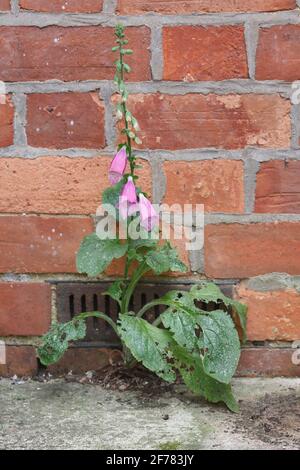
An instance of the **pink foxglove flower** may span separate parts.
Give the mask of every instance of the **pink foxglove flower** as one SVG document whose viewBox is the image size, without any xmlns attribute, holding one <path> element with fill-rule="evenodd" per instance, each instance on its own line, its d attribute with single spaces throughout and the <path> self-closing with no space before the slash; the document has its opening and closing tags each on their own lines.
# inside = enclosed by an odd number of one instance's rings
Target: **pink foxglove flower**
<svg viewBox="0 0 300 470">
<path fill-rule="evenodd" d="M 141 224 L 143 228 L 150 232 L 158 223 L 158 215 L 150 201 L 142 194 L 140 194 L 139 199 L 140 200 L 139 205 L 140 214 L 141 220 Z"/>
<path fill-rule="evenodd" d="M 124 186 L 119 199 L 119 209 L 121 217 L 124 219 L 136 212 L 137 204 L 137 197 L 136 190 L 132 177 L 129 177 L 127 182 Z"/>
<path fill-rule="evenodd" d="M 115 156 L 111 164 L 109 172 L 109 180 L 112 185 L 117 184 L 122 178 L 124 174 L 126 168 L 127 162 L 127 157 L 126 148 L 124 145 Z"/>
</svg>

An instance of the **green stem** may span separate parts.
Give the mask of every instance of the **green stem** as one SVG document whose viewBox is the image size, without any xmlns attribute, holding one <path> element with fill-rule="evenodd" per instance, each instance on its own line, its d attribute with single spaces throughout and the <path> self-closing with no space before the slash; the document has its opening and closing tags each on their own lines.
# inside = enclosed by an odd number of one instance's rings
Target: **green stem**
<svg viewBox="0 0 300 470">
<path fill-rule="evenodd" d="M 144 261 L 137 269 L 130 282 L 126 290 L 122 300 L 121 313 L 123 314 L 127 312 L 129 307 L 130 300 L 132 296 L 136 286 L 141 278 L 145 273 L 149 271 L 149 269 Z"/>
<path fill-rule="evenodd" d="M 134 172 L 135 166 L 134 158 L 132 156 L 132 141 L 129 135 L 128 136 L 129 128 L 128 122 L 126 118 L 128 109 L 127 111 L 126 101 L 122 102 L 122 107 L 124 116 L 125 128 L 127 132 L 127 141 L 128 153 L 128 157 L 130 164 L 130 170 L 131 176 L 134 176 Z M 124 70 L 123 55 L 121 51 L 122 47 L 121 43 L 119 48 L 120 56 L 120 63 L 121 67 L 120 78 L 122 82 L 123 84 L 124 82 Z"/>
<path fill-rule="evenodd" d="M 105 314 L 101 312 L 95 312 L 97 311 L 93 312 L 87 312 L 80 314 L 75 317 L 75 320 L 80 319 L 86 319 L 92 317 L 94 317 L 99 318 L 104 320 L 114 329 L 115 333 L 119 336 L 117 325 L 110 317 Z"/>
</svg>

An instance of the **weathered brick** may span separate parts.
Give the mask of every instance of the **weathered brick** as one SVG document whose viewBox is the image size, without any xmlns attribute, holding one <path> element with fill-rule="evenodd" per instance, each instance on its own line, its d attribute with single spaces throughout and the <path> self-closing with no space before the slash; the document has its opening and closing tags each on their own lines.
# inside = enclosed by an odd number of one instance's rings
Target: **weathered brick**
<svg viewBox="0 0 300 470">
<path fill-rule="evenodd" d="M 247 287 L 247 283 L 241 283 L 236 289 L 235 295 L 240 301 L 248 306 L 248 312 L 247 333 L 249 341 L 260 340 L 289 341 L 298 340 L 300 337 L 300 318 L 299 314 L 300 308 L 300 293 L 293 289 L 265 291 L 257 291 Z"/>
<path fill-rule="evenodd" d="M 300 80 L 300 54 L 299 50 L 300 32 L 300 25 L 287 24 L 287 25 L 274 26 L 270 28 L 263 28 L 260 30 L 256 62 L 256 79 L 261 80 L 273 80 L 275 79 L 289 81 Z"/>
<path fill-rule="evenodd" d="M 192 162 L 170 161 L 164 163 L 164 169 L 166 177 L 166 193 L 163 202 L 170 204 L 204 204 L 205 212 L 215 212 L 242 213 L 244 209 L 243 163 L 241 161 L 219 160 L 209 160 Z"/>
<path fill-rule="evenodd" d="M 244 31 L 244 26 L 210 26 L 206 27 L 192 26 L 178 26 L 176 27 L 164 27 L 163 32 L 164 72 L 163 76 L 165 80 L 181 80 L 189 82 L 201 80 L 223 80 L 237 78 L 248 78 L 248 73 L 247 58 Z"/>
<path fill-rule="evenodd" d="M 99 97 L 98 93 L 65 93 L 43 94 L 34 94 L 28 95 L 27 124 L 26 129 L 29 145 L 37 147 L 44 147 L 61 149 L 74 147 L 85 148 L 103 148 L 105 145 L 105 133 L 104 128 L 105 122 L 105 113 L 103 101 Z"/>
<path fill-rule="evenodd" d="M 129 100 L 129 104 L 134 114 L 138 118 L 142 130 L 141 134 L 144 148 L 157 149 L 168 149 L 172 150 L 181 149 L 214 147 L 228 149 L 237 149 L 252 146 L 271 148 L 285 148 L 290 146 L 291 127 L 290 118 L 291 103 L 278 95 L 225 95 L 227 96 L 194 94 L 178 95 L 163 95 L 158 93 L 132 95 Z"/>
<path fill-rule="evenodd" d="M 245 278 L 272 272 L 285 272 L 291 274 L 300 274 L 300 267 L 299 263 L 300 255 L 300 224 L 291 222 L 276 222 L 275 223 L 231 224 L 208 225 L 205 230 L 205 271 L 208 276 L 214 278 Z"/>
<path fill-rule="evenodd" d="M 241 377 L 300 377 L 300 364 L 298 365 L 293 363 L 292 358 L 296 350 L 291 349 L 271 348 L 247 348 L 242 351 L 241 358 L 237 372 L 237 375 Z"/>
<path fill-rule="evenodd" d="M 246 2 L 243 0 L 231 1 L 233 0 L 195 0 L 191 2 L 179 0 L 118 0 L 118 12 L 122 14 L 141 14 L 149 12 L 153 12 L 171 14 L 201 13 L 206 12 L 214 13 L 223 12 L 233 12 L 231 11 L 242 12 L 269 11 L 288 10 L 296 8 L 296 0 L 249 0 Z"/>
<path fill-rule="evenodd" d="M 2 95 L 0 93 L 0 147 L 8 146 L 13 144 L 14 132 L 13 126 L 14 116 L 14 107 L 12 102 L 11 97 Z"/>
<path fill-rule="evenodd" d="M 30 216 L 0 216 L 0 231 L 1 235 L 0 244 L 0 272 L 33 273 L 72 273 L 76 272 L 75 259 L 78 248 L 83 237 L 93 231 L 93 225 L 90 218 L 62 218 Z"/>
<path fill-rule="evenodd" d="M 0 309 L 0 336 L 30 336 L 41 335 L 47 332 L 50 326 L 51 312 L 51 290 L 50 285 L 39 283 L 6 283 L 0 283 L 0 296 L 1 300 Z"/>
<path fill-rule="evenodd" d="M 0 363 L 0 377 L 13 377 L 15 374 L 19 377 L 31 377 L 36 375 L 38 370 L 38 364 L 35 349 L 31 346 L 14 346 L 10 345 L 6 347 L 6 359 L 7 363 L 2 365 Z"/>
<path fill-rule="evenodd" d="M 6 11 L 10 10 L 11 6 L 10 5 L 10 0 L 0 0 L 0 11 Z"/>
<path fill-rule="evenodd" d="M 81 374 L 88 371 L 99 370 L 106 366 L 116 364 L 122 361 L 121 351 L 113 349 L 101 348 L 77 348 L 70 348 L 59 362 L 47 368 L 48 371 L 53 374 L 65 374 L 71 371 L 75 374 Z"/>
<path fill-rule="evenodd" d="M 19 158 L 0 158 L 0 167 L 1 180 L 0 189 L 0 212 L 17 213 L 78 214 L 95 214 L 101 202 L 102 191 L 109 185 L 108 174 L 111 157 L 79 158 L 58 157 L 52 156 L 33 159 Z M 149 163 L 145 161 L 138 161 L 142 168 L 136 171 L 139 178 L 139 184 L 149 195 L 152 191 L 151 182 L 151 169 Z"/>
<path fill-rule="evenodd" d="M 66 0 L 51 0 L 50 2 L 43 0 L 20 0 L 20 5 L 21 9 L 22 9 L 40 12 L 63 13 L 96 13 L 102 11 L 103 4 L 103 0 L 72 0 L 71 2 Z"/>
<path fill-rule="evenodd" d="M 274 160 L 262 163 L 259 171 L 257 174 L 257 179 L 255 203 L 255 211 L 261 213 L 300 213 L 300 162 L 291 160 L 285 161 Z"/>
<path fill-rule="evenodd" d="M 113 62 L 117 55 L 110 50 L 114 41 L 113 28 L 98 26 L 76 27 L 62 27 L 52 26 L 43 28 L 33 27 L 17 27 L 0 27 L 0 41 L 1 45 L 0 66 L 0 80 L 9 82 L 14 81 L 23 81 L 59 79 L 64 81 L 83 80 L 99 80 L 112 79 L 115 72 L 115 66 Z M 150 30 L 146 27 L 132 27 L 127 29 L 127 34 L 130 41 L 130 46 L 134 51 L 134 56 L 128 57 L 128 63 L 134 66 L 129 78 L 133 81 L 146 80 L 151 79 L 150 62 Z"/>
</svg>

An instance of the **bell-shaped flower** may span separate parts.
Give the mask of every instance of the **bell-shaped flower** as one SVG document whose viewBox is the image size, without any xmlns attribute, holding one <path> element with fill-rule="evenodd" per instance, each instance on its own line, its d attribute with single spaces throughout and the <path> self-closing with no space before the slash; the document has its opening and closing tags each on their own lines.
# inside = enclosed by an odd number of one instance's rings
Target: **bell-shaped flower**
<svg viewBox="0 0 300 470">
<path fill-rule="evenodd" d="M 158 223 L 159 219 L 158 215 L 150 201 L 142 194 L 140 194 L 139 197 L 139 206 L 141 222 L 141 226 L 146 230 L 149 232 L 153 230 L 153 229 Z"/>
<path fill-rule="evenodd" d="M 136 188 L 134 184 L 133 179 L 132 177 L 129 177 L 127 182 L 124 186 L 121 193 L 119 200 L 119 208 L 120 214 L 123 219 L 125 219 L 129 216 L 133 215 L 137 210 L 137 199 Z"/>
<path fill-rule="evenodd" d="M 112 185 L 117 184 L 122 178 L 124 174 L 126 168 L 127 162 L 127 157 L 126 148 L 124 145 L 118 152 L 115 156 L 111 164 L 109 172 L 109 180 Z"/>
</svg>

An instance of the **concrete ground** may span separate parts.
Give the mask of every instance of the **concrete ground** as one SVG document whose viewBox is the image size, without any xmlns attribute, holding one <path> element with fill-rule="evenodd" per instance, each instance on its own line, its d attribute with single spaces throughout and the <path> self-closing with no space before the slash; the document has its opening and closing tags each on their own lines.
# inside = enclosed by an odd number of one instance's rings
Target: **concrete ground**
<svg viewBox="0 0 300 470">
<path fill-rule="evenodd" d="M 181 387 L 157 397 L 142 396 L 137 392 L 124 392 L 107 390 L 98 385 L 85 385 L 58 380 L 41 383 L 31 380 L 24 383 L 4 379 L 0 381 L 0 449 L 103 449 L 107 450 L 144 449 L 154 450 L 236 449 L 300 449 L 300 379 L 235 379 L 234 384 L 235 393 L 240 401 L 241 413 L 234 415 L 221 406 L 212 406 L 183 392 Z"/>
</svg>

